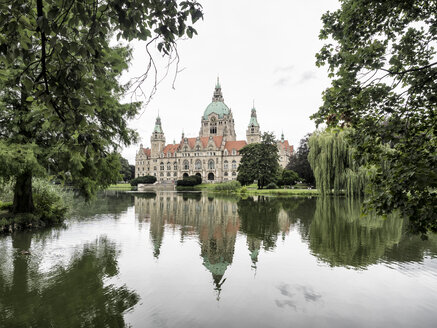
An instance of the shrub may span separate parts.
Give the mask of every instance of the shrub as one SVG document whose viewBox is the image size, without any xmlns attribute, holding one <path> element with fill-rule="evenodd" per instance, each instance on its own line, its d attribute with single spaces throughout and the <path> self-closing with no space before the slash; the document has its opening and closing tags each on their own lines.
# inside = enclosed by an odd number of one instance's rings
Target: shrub
<svg viewBox="0 0 437 328">
<path fill-rule="evenodd" d="M 132 186 L 136 186 L 139 184 L 152 184 L 156 182 L 157 180 L 158 179 L 154 176 L 147 175 L 145 176 L 141 176 L 134 179 L 130 180 L 130 185 Z"/>
<path fill-rule="evenodd" d="M 246 194 L 247 192 L 247 188 L 248 187 L 244 186 L 240 188 L 239 192 L 242 194 Z"/>
<path fill-rule="evenodd" d="M 291 170 L 283 170 L 281 175 L 279 179 L 278 180 L 278 184 L 279 186 L 290 185 L 295 185 L 299 179 L 299 177 L 297 173 Z"/>
<path fill-rule="evenodd" d="M 34 215 L 46 224 L 54 224 L 62 221 L 69 210 L 68 201 L 71 197 L 64 191 L 60 185 L 55 185 L 44 179 L 35 179 L 33 182 L 33 198 L 35 206 L 35 211 Z"/>
<path fill-rule="evenodd" d="M 241 183 L 238 181 L 230 181 L 228 182 L 227 182 L 216 184 L 213 186 L 213 190 L 216 191 L 235 191 L 239 188 L 241 187 Z"/>
<path fill-rule="evenodd" d="M 195 186 L 201 184 L 202 180 L 202 178 L 198 176 L 194 175 L 191 175 L 193 176 L 189 176 L 182 179 L 184 180 L 177 180 L 176 183 L 177 186 Z"/>
<path fill-rule="evenodd" d="M 274 183 L 272 182 L 270 183 L 264 188 L 269 189 L 278 189 L 278 186 Z"/>
</svg>

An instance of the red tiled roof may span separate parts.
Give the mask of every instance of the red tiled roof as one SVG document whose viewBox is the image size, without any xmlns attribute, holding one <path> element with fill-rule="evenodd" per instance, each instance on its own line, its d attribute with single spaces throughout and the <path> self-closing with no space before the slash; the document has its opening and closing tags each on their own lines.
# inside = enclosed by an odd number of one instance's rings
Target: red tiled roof
<svg viewBox="0 0 437 328">
<path fill-rule="evenodd" d="M 144 154 L 148 157 L 152 156 L 151 155 L 151 149 L 149 148 L 141 148 L 141 150 L 143 153 Z"/>
<path fill-rule="evenodd" d="M 285 142 L 280 142 L 281 145 L 286 151 L 293 152 L 293 145 L 290 146 L 288 140 L 283 141 Z"/>
<path fill-rule="evenodd" d="M 217 148 L 220 148 L 222 143 L 223 137 L 224 136 L 215 136 L 214 135 L 213 140 Z M 198 138 L 187 138 L 188 144 L 188 146 L 192 149 L 194 149 L 197 139 Z M 200 137 L 200 140 L 203 148 L 205 148 L 207 146 L 209 139 L 209 137 Z M 183 141 L 181 141 L 181 144 L 183 144 Z"/>
<path fill-rule="evenodd" d="M 222 143 L 223 137 L 224 136 L 215 136 L 214 135 L 213 140 L 217 148 L 220 148 Z M 208 143 L 209 139 L 209 137 L 202 137 L 200 138 L 202 143 L 203 147 L 206 147 Z"/>
<path fill-rule="evenodd" d="M 163 150 L 163 153 L 167 155 L 168 151 L 169 152 L 173 154 L 177 151 L 180 145 L 178 144 L 169 144 L 165 146 Z"/>
<path fill-rule="evenodd" d="M 236 149 L 234 150 L 238 151 L 242 148 L 247 145 L 246 141 L 242 140 L 238 141 L 227 141 L 225 144 L 225 149 L 227 149 L 230 154 L 232 151 L 232 149 Z"/>
</svg>

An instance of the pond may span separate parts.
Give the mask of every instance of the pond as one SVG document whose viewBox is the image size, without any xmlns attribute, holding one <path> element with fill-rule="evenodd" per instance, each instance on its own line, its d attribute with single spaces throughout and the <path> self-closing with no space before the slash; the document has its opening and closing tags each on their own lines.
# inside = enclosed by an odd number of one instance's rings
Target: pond
<svg viewBox="0 0 437 328">
<path fill-rule="evenodd" d="M 406 222 L 396 217 L 360 217 L 360 202 L 343 199 L 251 197 L 245 199 L 197 193 L 162 192 L 141 194 L 107 192 L 91 204 L 75 203 L 73 215 L 63 227 L 0 237 L 0 327 L 311 327 L 434 327 L 437 319 L 437 237 L 432 235 L 427 241 L 405 234 Z"/>
</svg>

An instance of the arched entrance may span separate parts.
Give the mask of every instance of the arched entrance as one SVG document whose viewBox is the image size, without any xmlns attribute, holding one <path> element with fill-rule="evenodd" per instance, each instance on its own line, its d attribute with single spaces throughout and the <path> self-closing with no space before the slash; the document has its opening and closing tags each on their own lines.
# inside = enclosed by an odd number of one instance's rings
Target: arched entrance
<svg viewBox="0 0 437 328">
<path fill-rule="evenodd" d="M 213 173 L 209 173 L 208 176 L 208 180 L 213 181 L 214 179 L 214 174 Z"/>
<path fill-rule="evenodd" d="M 197 176 L 201 178 L 201 174 L 199 172 L 195 174 Z"/>
<path fill-rule="evenodd" d="M 184 173 L 183 176 L 183 178 L 187 178 L 189 176 L 188 173 Z"/>
</svg>

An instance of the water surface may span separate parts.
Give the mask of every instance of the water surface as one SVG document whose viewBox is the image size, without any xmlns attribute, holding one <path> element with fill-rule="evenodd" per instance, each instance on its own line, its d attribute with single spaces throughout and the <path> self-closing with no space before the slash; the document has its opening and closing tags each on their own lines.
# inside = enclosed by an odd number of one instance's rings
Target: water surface
<svg viewBox="0 0 437 328">
<path fill-rule="evenodd" d="M 259 197 L 243 199 L 194 193 L 159 192 L 146 194 L 109 193 L 102 195 L 91 205 L 76 203 L 73 216 L 64 227 L 35 232 L 17 233 L 12 236 L 0 237 L 0 327 L 319 327 L 434 327 L 437 319 L 437 238 L 433 235 L 427 242 L 405 234 L 405 221 L 395 217 L 360 217 L 360 203 L 338 198 L 327 199 L 307 198 L 279 198 Z"/>
</svg>

